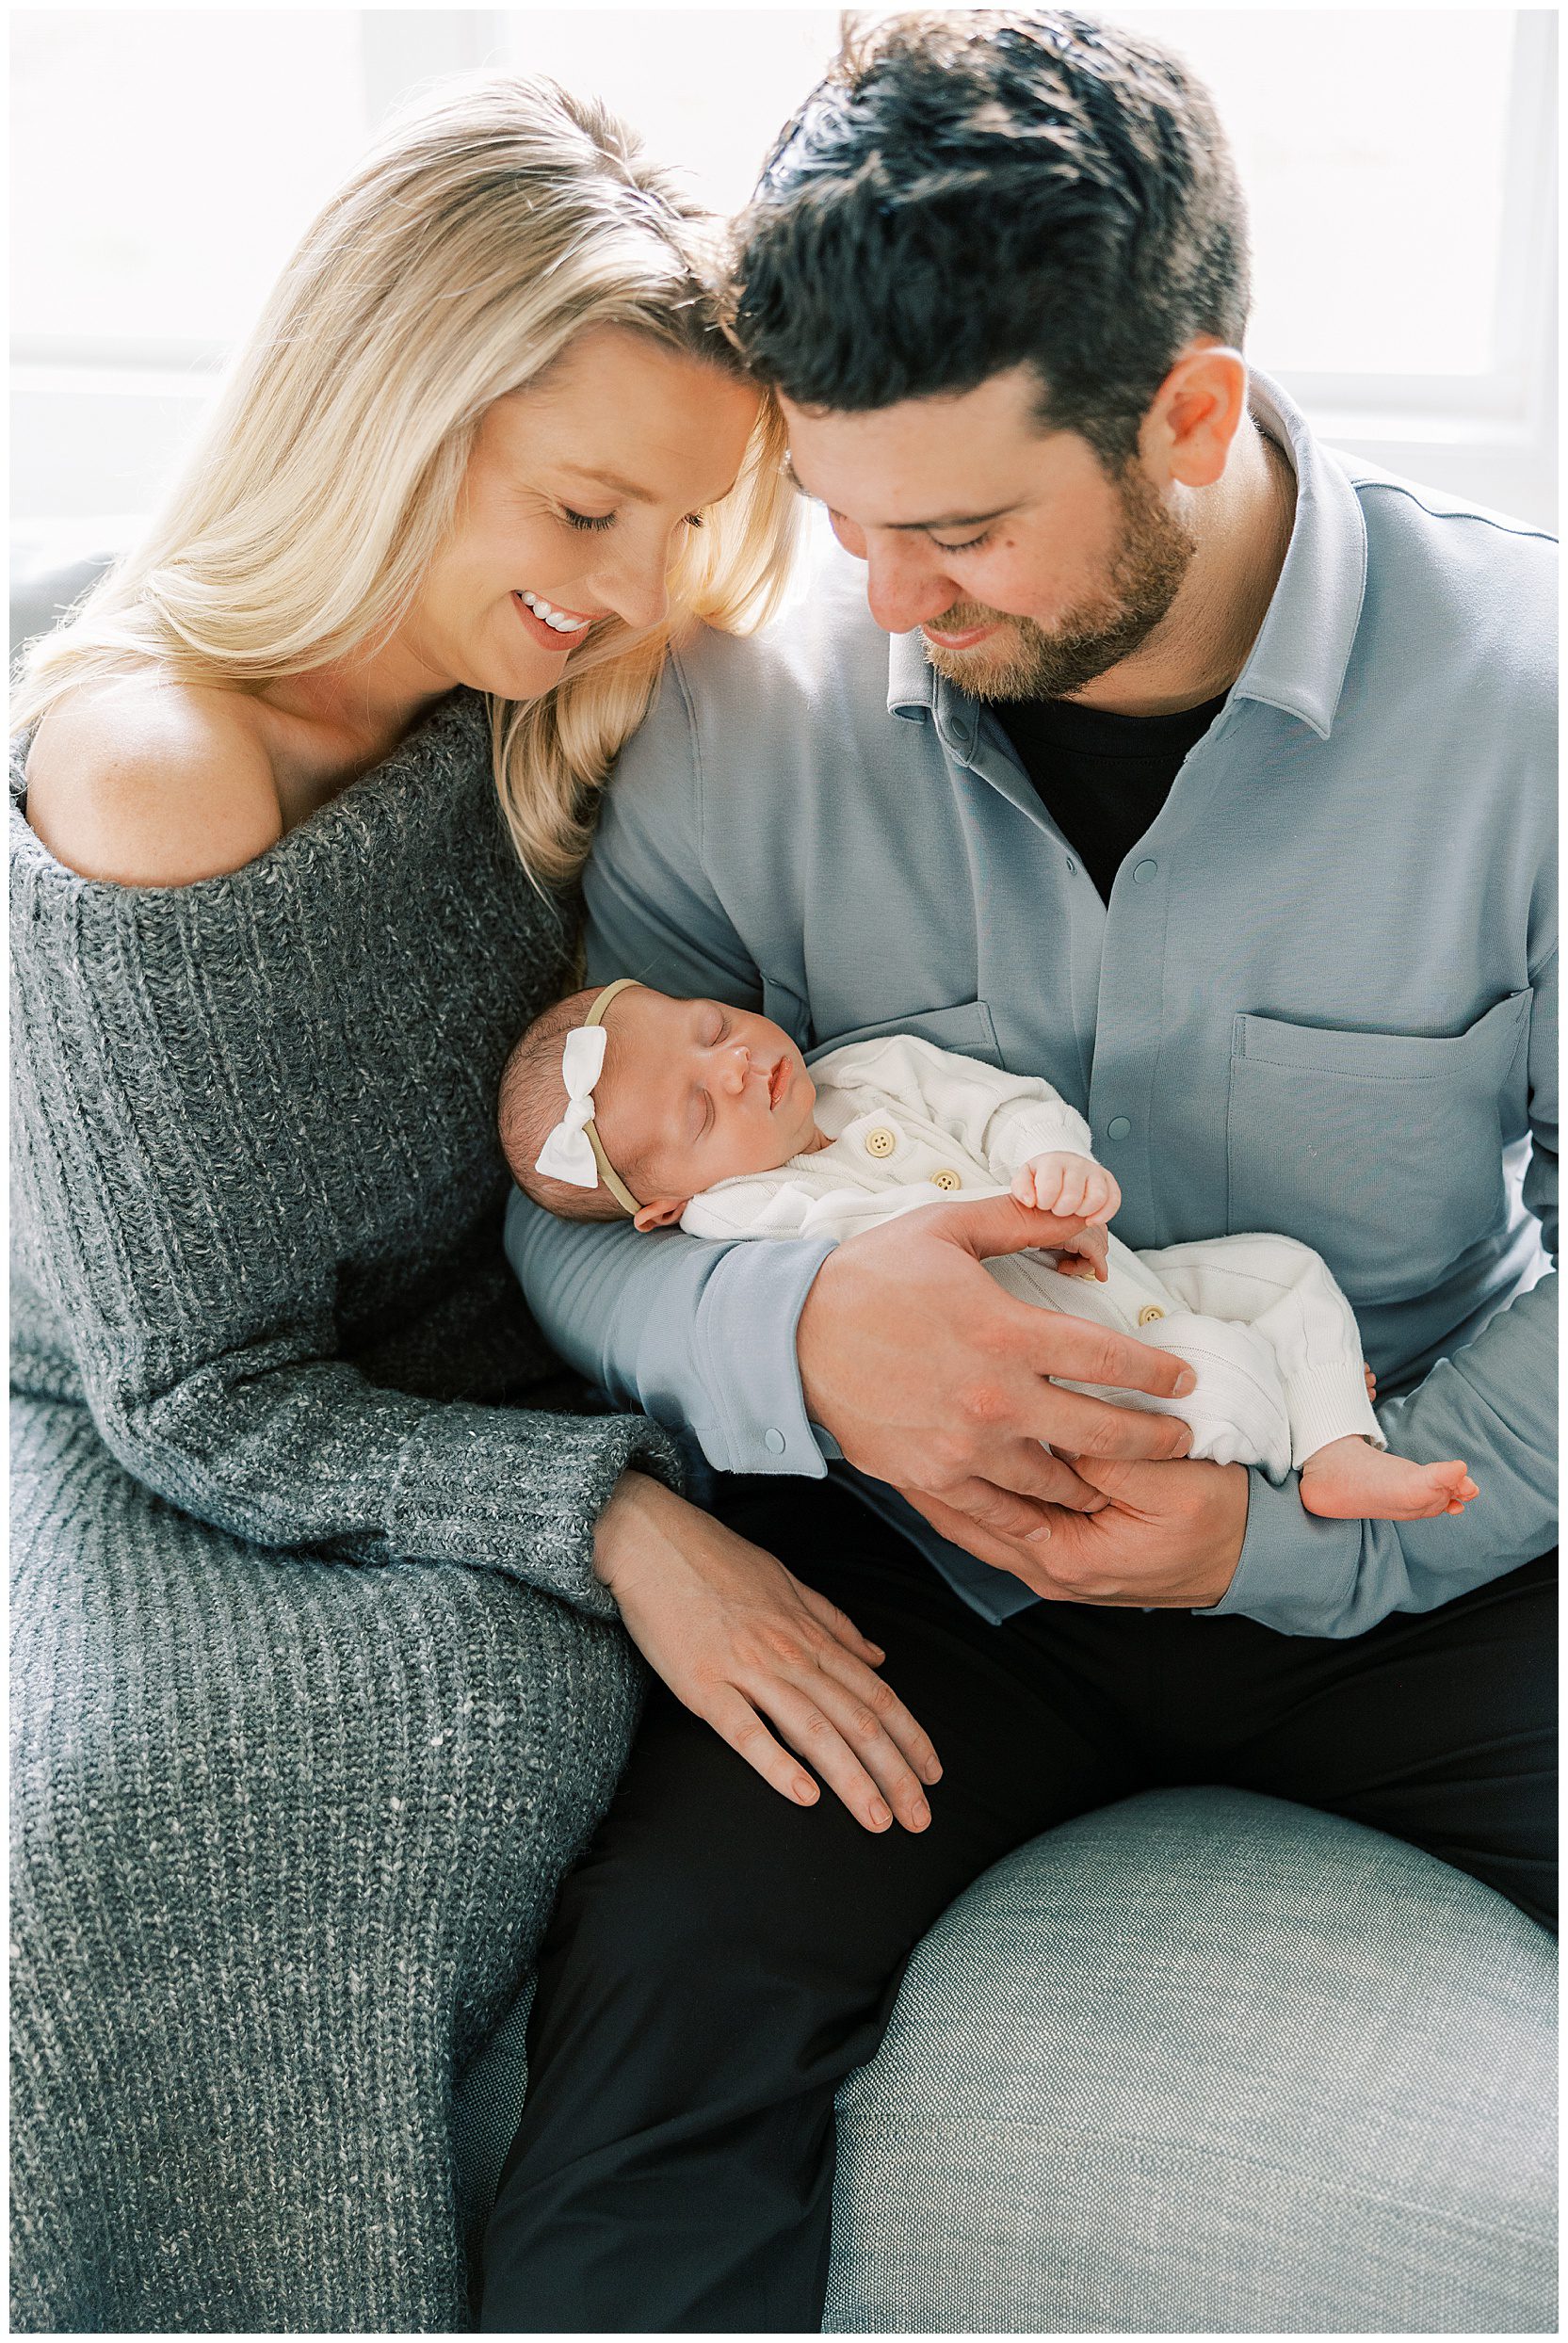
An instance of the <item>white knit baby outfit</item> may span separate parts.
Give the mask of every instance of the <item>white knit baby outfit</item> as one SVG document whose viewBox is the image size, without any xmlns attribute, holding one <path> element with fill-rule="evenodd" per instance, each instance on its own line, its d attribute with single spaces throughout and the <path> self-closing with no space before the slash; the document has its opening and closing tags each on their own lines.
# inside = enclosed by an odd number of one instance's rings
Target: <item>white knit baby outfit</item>
<svg viewBox="0 0 1568 2343">
<path fill-rule="evenodd" d="M 1220 1237 L 1135 1252 L 1110 1235 L 1107 1282 L 1063 1275 L 1039 1252 L 996 1256 L 984 1265 L 1008 1292 L 1031 1304 L 1097 1322 L 1180 1356 L 1196 1370 L 1196 1389 L 1185 1398 L 1165 1400 L 1118 1388 L 1068 1384 L 1120 1405 L 1176 1414 L 1192 1427 L 1194 1457 L 1259 1466 L 1276 1483 L 1329 1441 L 1353 1433 L 1386 1447 L 1366 1389 L 1359 1333 L 1350 1307 L 1317 1253 L 1287 1237 L 1259 1234 Z M 1023 1163 L 1045 1152 L 1092 1153 L 1087 1123 L 1045 1081 L 1011 1075 L 909 1035 L 846 1045 L 812 1064 L 817 1126 L 832 1143 L 771 1171 L 728 1178 L 688 1203 L 680 1225 L 709 1238 L 846 1237 L 929 1204 L 1005 1193 Z"/>
</svg>

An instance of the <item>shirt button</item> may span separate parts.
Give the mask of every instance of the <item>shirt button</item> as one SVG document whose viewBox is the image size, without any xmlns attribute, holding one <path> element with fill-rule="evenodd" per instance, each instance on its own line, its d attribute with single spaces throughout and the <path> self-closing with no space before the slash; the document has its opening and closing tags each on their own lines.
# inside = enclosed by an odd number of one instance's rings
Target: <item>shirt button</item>
<svg viewBox="0 0 1568 2343">
<path fill-rule="evenodd" d="M 1157 862 L 1146 859 L 1135 865 L 1132 875 L 1135 882 L 1142 884 L 1151 881 L 1157 873 L 1158 867 Z"/>
<path fill-rule="evenodd" d="M 1123 1139 L 1130 1134 L 1131 1126 L 1129 1119 L 1123 1116 L 1116 1116 L 1109 1121 L 1107 1126 L 1107 1136 L 1113 1140 Z"/>
<path fill-rule="evenodd" d="M 1146 1305 L 1140 1311 L 1138 1322 L 1140 1327 L 1148 1325 L 1163 1318 L 1165 1314 L 1161 1306 L 1150 1303 Z"/>
<path fill-rule="evenodd" d="M 786 1444 L 784 1435 L 776 1428 L 769 1428 L 765 1432 L 765 1445 L 768 1451 L 775 1455 L 781 1455 L 785 1451 Z"/>
<path fill-rule="evenodd" d="M 936 1172 L 932 1176 L 932 1185 L 947 1193 L 962 1188 L 962 1177 L 958 1172 L 949 1168 L 945 1168 Z"/>
<path fill-rule="evenodd" d="M 865 1151 L 876 1159 L 885 1159 L 894 1153 L 897 1145 L 897 1137 L 894 1131 L 885 1126 L 876 1126 L 865 1134 Z"/>
</svg>

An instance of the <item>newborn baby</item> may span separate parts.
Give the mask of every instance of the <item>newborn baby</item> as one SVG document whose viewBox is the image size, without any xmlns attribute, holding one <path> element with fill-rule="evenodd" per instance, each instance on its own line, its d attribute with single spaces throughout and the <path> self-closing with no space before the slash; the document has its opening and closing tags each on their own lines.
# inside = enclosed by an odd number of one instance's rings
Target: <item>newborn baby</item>
<svg viewBox="0 0 1568 2343">
<path fill-rule="evenodd" d="M 514 1179 L 529 1198 L 568 1220 L 630 1219 L 640 1231 L 675 1224 L 708 1238 L 844 1237 L 926 1204 L 1009 1193 L 1026 1205 L 1082 1222 L 1058 1251 L 999 1255 L 984 1265 L 1008 1292 L 1034 1305 L 1091 1318 L 1177 1354 L 1196 1371 L 1196 1389 L 1181 1399 L 1069 1383 L 1117 1404 L 1175 1414 L 1191 1425 L 1193 1456 L 1259 1466 L 1277 1483 L 1298 1469 L 1302 1505 L 1319 1516 L 1404 1519 L 1460 1513 L 1478 1490 L 1462 1461 L 1420 1464 L 1386 1452 L 1352 1312 L 1318 1254 L 1277 1235 L 1234 1236 L 1134 1253 L 1105 1228 L 1122 1202 L 1116 1181 L 1093 1160 L 1087 1123 L 1050 1086 L 898 1034 L 844 1046 L 807 1066 L 794 1042 L 767 1018 L 707 999 L 675 999 L 625 978 L 548 1009 L 516 1044 L 502 1078 L 499 1133 Z"/>
</svg>

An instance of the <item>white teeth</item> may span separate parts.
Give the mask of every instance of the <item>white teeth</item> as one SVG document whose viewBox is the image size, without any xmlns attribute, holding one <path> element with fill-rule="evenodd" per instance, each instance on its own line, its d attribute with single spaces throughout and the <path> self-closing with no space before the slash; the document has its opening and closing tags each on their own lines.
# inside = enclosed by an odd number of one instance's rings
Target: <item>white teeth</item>
<svg viewBox="0 0 1568 2343">
<path fill-rule="evenodd" d="M 520 597 L 540 618 L 555 631 L 562 633 L 581 631 L 587 621 L 558 612 L 544 598 L 525 590 Z"/>
</svg>

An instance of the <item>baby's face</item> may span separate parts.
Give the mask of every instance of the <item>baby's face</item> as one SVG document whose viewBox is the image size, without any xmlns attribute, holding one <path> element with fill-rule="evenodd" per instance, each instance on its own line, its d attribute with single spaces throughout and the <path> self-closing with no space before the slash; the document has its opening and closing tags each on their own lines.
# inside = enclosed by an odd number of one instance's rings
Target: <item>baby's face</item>
<svg viewBox="0 0 1568 2343">
<path fill-rule="evenodd" d="M 728 1177 L 776 1168 L 805 1148 L 814 1137 L 815 1089 L 798 1047 L 781 1028 L 765 1017 L 707 999 L 678 1000 L 639 986 L 622 993 L 606 1012 L 606 1063 L 595 1112 L 596 1127 L 610 1160 L 647 1205 L 687 1200 Z"/>
</svg>

